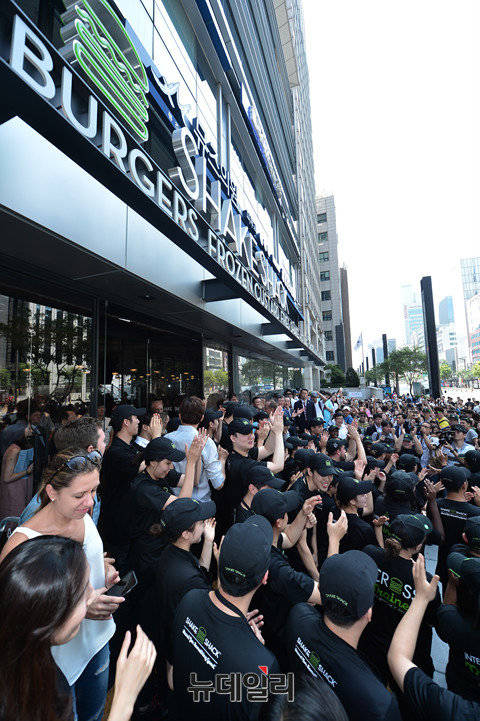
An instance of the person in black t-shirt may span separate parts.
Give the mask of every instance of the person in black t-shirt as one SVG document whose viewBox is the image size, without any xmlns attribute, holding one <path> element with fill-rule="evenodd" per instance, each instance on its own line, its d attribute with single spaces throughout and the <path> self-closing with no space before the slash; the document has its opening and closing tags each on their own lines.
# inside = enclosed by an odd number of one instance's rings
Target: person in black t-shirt
<svg viewBox="0 0 480 721">
<path fill-rule="evenodd" d="M 254 427 L 247 418 L 234 418 L 228 427 L 233 449 L 226 461 L 225 472 L 225 483 L 220 493 L 215 496 L 217 505 L 217 527 L 216 534 L 219 539 L 233 523 L 234 510 L 240 503 L 245 494 L 242 480 L 248 471 L 269 455 L 269 450 L 265 446 L 260 449 L 254 446 L 255 442 Z M 283 430 L 283 412 L 279 406 L 274 415 L 271 430 L 274 446 L 273 458 L 265 464 L 274 474 L 283 469 L 284 459 Z"/>
<path fill-rule="evenodd" d="M 201 502 L 188 498 L 179 498 L 165 506 L 160 523 L 162 530 L 169 542 L 161 554 L 155 567 L 155 582 L 148 601 L 145 605 L 149 621 L 142 626 L 149 636 L 154 640 L 159 658 L 166 658 L 172 663 L 170 632 L 177 606 L 185 594 L 192 589 L 211 589 L 209 573 L 213 547 L 215 523 L 214 518 L 216 509 L 213 501 Z M 203 536 L 204 540 L 200 559 L 196 558 L 190 550 L 192 545 L 200 542 Z"/>
<path fill-rule="evenodd" d="M 138 418 L 146 414 L 146 409 L 138 409 L 128 405 L 120 405 L 112 412 L 111 423 L 115 436 L 110 446 L 104 454 L 101 469 L 99 494 L 101 498 L 101 503 L 98 529 L 107 550 L 111 556 L 115 557 L 117 568 L 122 576 L 128 569 L 127 559 L 129 544 L 130 510 L 128 500 L 132 481 L 138 473 L 141 460 L 140 448 L 132 442 L 138 432 L 139 422 Z"/>
<path fill-rule="evenodd" d="M 467 473 L 465 469 L 454 466 L 446 466 L 439 474 L 447 492 L 446 498 L 437 500 L 437 502 L 445 533 L 445 540 L 439 549 L 438 559 L 436 571 L 440 576 L 444 589 L 447 585 L 448 576 L 446 560 L 452 546 L 457 543 L 461 542 L 465 526 L 466 519 L 472 516 L 480 516 L 480 507 L 469 503 L 465 498 L 468 487 Z"/>
<path fill-rule="evenodd" d="M 282 480 L 277 478 L 267 467 L 257 462 L 256 466 L 246 469 L 245 475 L 242 480 L 243 484 L 243 490 L 247 489 L 245 494 L 240 504 L 235 510 L 235 523 L 243 522 L 249 517 L 255 514 L 251 508 L 251 504 L 254 496 L 259 490 L 266 488 L 271 488 L 280 491 L 285 484 Z"/>
<path fill-rule="evenodd" d="M 480 717 L 480 704 L 465 700 L 460 696 L 440 687 L 412 662 L 418 634 L 424 614 L 430 602 L 434 600 L 437 592 L 438 576 L 427 582 L 424 559 L 421 553 L 414 565 L 415 596 L 409 608 L 397 627 L 388 654 L 388 661 L 392 675 L 404 694 L 404 699 L 411 708 L 410 717 L 424 721 L 478 721 Z"/>
<path fill-rule="evenodd" d="M 451 647 L 446 670 L 447 687 L 467 699 L 480 702 L 480 613 L 479 606 L 480 584 L 480 558 L 469 558 L 457 552 L 451 552 L 447 558 L 449 577 L 447 587 L 444 594 L 444 603 L 437 612 L 437 632 L 441 639 Z"/>
<path fill-rule="evenodd" d="M 357 651 L 359 638 L 370 620 L 374 598 L 374 586 L 377 576 L 377 568 L 373 560 L 361 551 L 353 550 L 331 556 L 325 561 L 320 571 L 319 587 L 322 601 L 322 608 L 314 608 L 304 602 L 294 606 L 289 615 L 285 630 L 289 665 L 296 673 L 305 668 L 313 677 L 325 680 L 335 692 L 344 707 L 350 721 L 400 721 L 401 717 L 395 697 L 390 694 Z"/>
<path fill-rule="evenodd" d="M 432 524 L 423 514 L 400 514 L 389 524 L 389 535 L 385 539 L 385 549 L 374 546 L 366 546 L 363 550 L 376 562 L 378 570 L 372 619 L 361 638 L 359 647 L 371 665 L 386 683 L 392 683 L 387 663 L 388 649 L 396 627 L 411 603 L 414 594 L 413 567 L 412 559 L 421 549 L 428 535 L 432 530 Z M 432 628 L 436 620 L 436 612 L 441 604 L 439 592 L 429 605 L 422 625 L 414 658 L 416 664 L 429 675 L 433 676 L 434 666 L 431 658 Z"/>
<path fill-rule="evenodd" d="M 400 514 L 407 514 L 412 513 L 415 509 L 414 484 L 409 474 L 403 470 L 394 471 L 386 480 L 384 494 L 376 499 L 374 508 L 377 515 L 383 515 L 392 520 Z"/>
<path fill-rule="evenodd" d="M 340 542 L 340 553 L 353 549 L 362 550 L 367 544 L 382 545 L 383 541 L 381 535 L 381 526 L 386 517 L 374 521 L 374 527 L 358 516 L 358 510 L 366 506 L 368 494 L 372 492 L 373 486 L 372 481 L 359 481 L 348 476 L 339 477 L 336 494 L 336 499 L 339 509 L 345 511 L 348 521 L 348 531 Z"/>
<path fill-rule="evenodd" d="M 132 484 L 132 490 L 128 501 L 132 515 L 129 563 L 136 573 L 141 587 L 148 587 L 153 580 L 152 569 L 166 544 L 166 540 L 162 535 L 156 536 L 151 533 L 152 526 L 160 523 L 163 509 L 177 498 L 165 481 L 167 474 L 173 467 L 173 463 L 188 458 L 179 498 L 190 497 L 192 492 L 195 474 L 195 466 L 206 442 L 206 432 L 203 428 L 193 440 L 186 453 L 178 450 L 170 440 L 160 437 L 151 441 L 146 448 L 144 454 L 146 465 L 145 471 L 137 476 Z M 139 596 L 139 588 L 135 593 Z"/>
<path fill-rule="evenodd" d="M 264 616 L 264 634 L 267 646 L 274 652 L 282 668 L 285 666 L 285 658 L 283 633 L 285 621 L 292 605 L 302 601 L 316 603 L 320 601 L 317 582 L 309 575 L 301 571 L 294 570 L 284 552 L 285 550 L 293 547 L 301 538 L 306 528 L 316 522 L 312 514 L 313 508 L 322 501 L 320 496 L 311 496 L 301 505 L 297 493 L 291 490 L 283 493 L 271 489 L 259 490 L 252 500 L 252 511 L 265 517 L 273 527 L 273 539 L 267 586 L 262 586 L 255 597 L 255 604 Z M 292 523 L 288 524 L 288 512 L 299 509 L 299 504 L 301 507 Z M 316 575 L 317 571 L 315 567 L 310 570 Z"/>
<path fill-rule="evenodd" d="M 218 560 L 218 590 L 209 592 L 197 589 L 188 592 L 178 606 L 172 628 L 173 650 L 173 685 L 176 716 L 183 721 L 194 719 L 198 721 L 256 721 L 262 709 L 262 701 L 251 701 L 242 682 L 245 674 L 256 674 L 260 686 L 263 677 L 280 671 L 275 657 L 265 646 L 256 621 L 258 612 L 248 610 L 255 591 L 267 582 L 273 533 L 270 525 L 263 517 L 255 516 L 231 527 L 223 539 Z M 202 687 L 207 690 L 207 701 L 204 694 L 193 689 Z M 238 674 L 232 682 L 229 674 Z M 233 691 L 229 699 L 227 687 Z M 225 682 L 219 683 L 220 673 Z M 197 703 L 194 694 L 199 694 Z"/>
</svg>

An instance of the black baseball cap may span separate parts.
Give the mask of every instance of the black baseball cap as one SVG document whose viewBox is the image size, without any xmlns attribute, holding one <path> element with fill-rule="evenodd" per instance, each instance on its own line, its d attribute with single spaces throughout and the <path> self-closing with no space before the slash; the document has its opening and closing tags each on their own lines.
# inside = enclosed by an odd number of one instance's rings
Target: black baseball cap
<svg viewBox="0 0 480 721">
<path fill-rule="evenodd" d="M 371 557 L 359 550 L 349 550 L 344 553 L 331 556 L 325 560 L 321 567 L 319 577 L 319 587 L 322 603 L 334 605 L 340 610 L 346 619 L 357 621 L 372 607 L 374 600 L 374 588 L 378 573 L 377 566 Z"/>
<path fill-rule="evenodd" d="M 252 499 L 251 508 L 256 514 L 263 516 L 273 524 L 277 520 L 283 517 L 285 514 L 295 510 L 301 505 L 301 497 L 294 491 L 287 491 L 283 493 L 272 488 L 259 490 Z"/>
<path fill-rule="evenodd" d="M 385 468 L 385 461 L 379 460 L 372 456 L 368 455 L 366 456 L 367 462 L 367 466 L 370 470 L 374 468 L 378 468 L 381 469 Z"/>
<path fill-rule="evenodd" d="M 293 450 L 299 448 L 305 448 L 309 442 L 296 436 L 291 436 L 285 441 L 285 445 L 289 450 Z"/>
<path fill-rule="evenodd" d="M 184 460 L 186 456 L 184 452 L 177 449 L 172 441 L 165 437 L 157 437 L 149 442 L 144 451 L 144 459 L 146 462 L 166 459 L 176 462 Z"/>
<path fill-rule="evenodd" d="M 466 557 L 458 552 L 451 552 L 447 558 L 447 568 L 468 585 L 474 592 L 478 592 L 480 589 L 480 558 Z"/>
<path fill-rule="evenodd" d="M 374 486 L 371 481 L 361 481 L 346 475 L 338 476 L 337 493 L 337 498 L 340 503 L 349 501 L 356 497 L 356 496 L 366 494 L 372 491 Z"/>
<path fill-rule="evenodd" d="M 322 453 L 314 453 L 310 458 L 307 465 L 312 471 L 316 471 L 319 475 L 323 477 L 328 476 L 332 476 L 334 473 L 334 467 L 332 462 L 330 458 L 326 455 Z"/>
<path fill-rule="evenodd" d="M 146 408 L 136 408 L 131 405 L 120 405 L 113 409 L 112 414 L 112 418 L 116 420 L 122 420 L 135 416 L 139 418 L 146 414 Z"/>
<path fill-rule="evenodd" d="M 447 491 L 452 491 L 459 490 L 467 480 L 469 474 L 463 467 L 457 466 L 447 466 L 441 470 L 439 476 L 443 483 Z"/>
<path fill-rule="evenodd" d="M 474 473 L 480 471 L 480 451 L 474 450 L 468 450 L 464 455 L 465 462 L 470 471 Z"/>
<path fill-rule="evenodd" d="M 315 427 L 318 426 L 326 424 L 323 418 L 316 418 L 312 420 L 307 424 L 309 428 Z"/>
<path fill-rule="evenodd" d="M 451 430 L 454 431 L 461 432 L 465 434 L 467 433 L 467 431 L 466 427 L 460 424 L 455 424 L 451 426 Z"/>
<path fill-rule="evenodd" d="M 225 591 L 233 596 L 238 597 L 245 595 L 258 586 L 269 567 L 273 537 L 272 525 L 262 515 L 256 515 L 248 518 L 242 523 L 235 524 L 227 531 L 220 548 L 218 568 L 219 578 L 222 587 Z"/>
<path fill-rule="evenodd" d="M 252 484 L 258 488 L 267 485 L 271 488 L 278 490 L 281 490 L 286 482 L 276 477 L 270 469 L 266 466 L 259 463 L 258 464 L 246 469 L 242 475 L 242 483 L 246 494 L 249 484 Z"/>
<path fill-rule="evenodd" d="M 253 426 L 251 422 L 245 418 L 234 418 L 228 425 L 228 431 L 230 435 L 238 433 L 245 435 L 250 434 L 253 430 Z"/>
<path fill-rule="evenodd" d="M 387 447 L 384 443 L 380 443 L 374 442 L 371 448 L 371 454 L 375 457 L 377 457 L 383 454 L 389 452 Z"/>
<path fill-rule="evenodd" d="M 210 409 L 206 409 L 204 413 L 203 424 L 207 424 L 214 421 L 215 420 L 222 418 L 223 414 L 220 410 Z"/>
<path fill-rule="evenodd" d="M 476 552 L 476 553 L 480 552 L 480 516 L 471 516 L 466 519 L 464 530 L 467 540 L 468 546 L 471 550 Z"/>
<path fill-rule="evenodd" d="M 294 459 L 297 464 L 302 471 L 309 466 L 310 460 L 315 454 L 314 449 L 300 448 L 296 450 L 294 455 Z"/>
<path fill-rule="evenodd" d="M 419 458 L 412 454 L 402 453 L 399 458 L 396 465 L 398 470 L 403 470 L 407 472 L 414 471 L 417 466 L 420 462 Z"/>
<path fill-rule="evenodd" d="M 422 514 L 399 514 L 389 525 L 390 536 L 398 540 L 404 549 L 415 547 L 424 541 L 425 537 L 432 532 L 433 526 L 430 520 Z"/>
<path fill-rule="evenodd" d="M 394 472 L 387 478 L 385 486 L 385 492 L 387 496 L 392 497 L 398 500 L 402 500 L 412 493 L 413 485 L 410 475 L 405 471 L 399 470 Z"/>
<path fill-rule="evenodd" d="M 267 419 L 269 418 L 269 414 L 262 410 L 258 411 L 256 408 L 254 412 L 253 419 L 257 422 L 261 420 Z"/>
<path fill-rule="evenodd" d="M 194 523 L 214 517 L 216 512 L 216 505 L 213 501 L 199 502 L 198 500 L 190 498 L 178 498 L 166 506 L 162 513 L 162 517 L 160 523 L 164 528 L 167 534 L 172 537 L 177 537 L 184 531 L 190 528 Z"/>
<path fill-rule="evenodd" d="M 338 438 L 330 438 L 327 442 L 326 446 L 326 450 L 327 454 L 334 454 L 340 447 L 348 445 L 345 441 Z"/>
<path fill-rule="evenodd" d="M 253 409 L 247 405 L 243 404 L 237 404 L 233 410 L 233 419 L 245 419 L 252 420 L 254 415 L 257 411 Z"/>
</svg>

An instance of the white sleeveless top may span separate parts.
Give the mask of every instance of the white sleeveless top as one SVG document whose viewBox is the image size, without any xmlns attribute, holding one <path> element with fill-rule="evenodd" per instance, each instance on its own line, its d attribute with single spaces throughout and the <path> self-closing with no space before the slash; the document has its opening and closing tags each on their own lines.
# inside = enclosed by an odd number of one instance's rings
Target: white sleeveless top
<svg viewBox="0 0 480 721">
<path fill-rule="evenodd" d="M 105 620 L 98 620 L 84 619 L 81 624 L 77 635 L 66 644 L 51 647 L 52 654 L 56 663 L 66 678 L 70 687 L 76 682 L 91 659 L 101 650 L 114 634 L 115 626 L 113 619 Z M 93 588 L 98 589 L 105 586 L 105 578 L 103 548 L 103 543 L 96 527 L 90 516 L 87 513 L 84 519 L 85 532 L 83 546 L 90 568 L 90 581 Z M 17 532 L 22 533 L 30 539 L 42 535 L 41 533 L 25 526 L 21 526 L 16 528 L 12 535 Z"/>
</svg>

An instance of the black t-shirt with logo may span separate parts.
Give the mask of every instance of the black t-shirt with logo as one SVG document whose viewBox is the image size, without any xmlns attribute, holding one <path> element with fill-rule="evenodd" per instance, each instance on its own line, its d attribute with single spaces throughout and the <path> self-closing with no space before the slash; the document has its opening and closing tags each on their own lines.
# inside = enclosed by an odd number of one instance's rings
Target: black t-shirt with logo
<svg viewBox="0 0 480 721">
<path fill-rule="evenodd" d="M 377 564 L 378 574 L 375 589 L 375 598 L 371 622 L 366 627 L 360 639 L 359 648 L 385 681 L 390 678 L 387 662 L 387 654 L 393 636 L 398 624 L 408 609 L 414 597 L 413 565 L 411 560 L 396 556 L 391 556 L 383 549 L 377 546 L 368 546 L 363 549 Z M 429 604 L 420 629 L 413 662 L 431 676 L 434 670 L 431 657 L 432 627 L 436 621 L 436 612 L 441 603 L 440 595 L 437 589 L 436 598 Z M 432 576 L 427 573 L 427 580 L 431 580 Z"/>
<path fill-rule="evenodd" d="M 437 501 L 445 533 L 445 541 L 439 548 L 437 567 L 436 573 L 439 574 L 443 584 L 446 585 L 448 577 L 446 563 L 446 559 L 453 545 L 462 541 L 462 536 L 467 518 L 480 515 L 480 508 L 468 502 L 457 501 L 446 498 Z"/>
<path fill-rule="evenodd" d="M 148 575 L 149 571 L 159 558 L 168 541 L 164 535 L 154 536 L 150 533 L 151 526 L 160 523 L 163 508 L 171 494 L 171 490 L 164 480 L 155 480 L 145 471 L 134 478 L 129 502 L 131 509 L 131 539 L 129 561 L 140 580 Z"/>
<path fill-rule="evenodd" d="M 260 587 L 257 591 L 252 602 L 252 608 L 258 608 L 264 617 L 264 625 L 261 630 L 266 644 L 275 654 L 280 664 L 284 665 L 284 631 L 286 619 L 291 608 L 295 604 L 307 601 L 312 595 L 314 588 L 314 580 L 304 572 L 294 570 L 281 548 L 283 536 L 279 537 L 278 547 L 272 546 L 268 580 L 266 585 Z"/>
<path fill-rule="evenodd" d="M 163 551 L 155 568 L 155 581 L 150 616 L 153 623 L 150 627 L 155 634 L 157 653 L 164 653 L 166 658 L 171 662 L 171 639 L 170 634 L 176 610 L 183 596 L 192 589 L 211 590 L 211 583 L 207 571 L 200 566 L 198 560 L 191 552 L 169 543 Z"/>
<path fill-rule="evenodd" d="M 179 719 L 186 721 L 190 719 L 197 721 L 257 721 L 263 704 L 246 699 L 246 690 L 243 686 L 241 702 L 232 702 L 227 695 L 212 692 L 209 703 L 202 701 L 195 703 L 192 694 L 187 690 L 190 685 L 190 674 L 195 673 L 198 682 L 214 682 L 217 674 L 252 673 L 261 676 L 263 667 L 270 674 L 279 672 L 279 667 L 274 655 L 258 640 L 244 618 L 226 614 L 214 605 L 210 599 L 207 591 L 193 589 L 185 595 L 178 606 L 172 628 L 173 650 L 173 667 L 174 695 Z"/>
<path fill-rule="evenodd" d="M 396 699 L 385 687 L 371 669 L 360 653 L 332 632 L 326 625 L 319 609 L 308 604 L 303 603 L 295 606 L 291 611 L 288 618 L 285 632 L 289 667 L 296 672 L 302 672 L 306 669 L 313 677 L 322 679 L 327 682 L 337 695 L 344 707 L 350 721 L 402 721 Z"/>
<path fill-rule="evenodd" d="M 355 514 L 347 513 L 348 527 L 347 532 L 340 542 L 339 553 L 343 553 L 349 550 L 362 550 L 367 545 L 378 545 L 374 530 L 371 525 Z"/>
<path fill-rule="evenodd" d="M 410 669 L 406 674 L 404 680 L 404 696 L 412 710 L 412 719 L 420 721 L 480 721 L 480 704 L 469 701 L 454 693 L 438 685 L 420 669 L 415 667 Z"/>
<path fill-rule="evenodd" d="M 437 612 L 437 632 L 441 639 L 450 646 L 449 658 L 446 670 L 446 678 L 448 688 L 468 699 L 480 702 L 480 630 L 473 627 L 470 621 L 462 616 L 456 606 L 450 605 L 442 605 Z"/>
</svg>

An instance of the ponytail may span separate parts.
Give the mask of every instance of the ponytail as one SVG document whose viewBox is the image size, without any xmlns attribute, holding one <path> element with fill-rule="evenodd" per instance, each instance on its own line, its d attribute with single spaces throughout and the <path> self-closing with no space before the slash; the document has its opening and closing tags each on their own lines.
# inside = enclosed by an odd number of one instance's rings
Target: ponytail
<svg viewBox="0 0 480 721">
<path fill-rule="evenodd" d="M 391 536 L 384 540 L 385 549 L 389 557 L 392 558 L 398 557 L 401 550 L 402 550 L 402 546 L 400 542 L 397 538 Z"/>
</svg>

